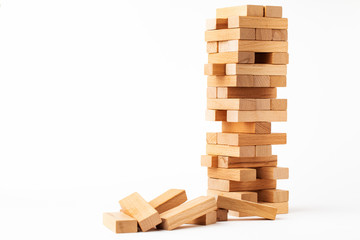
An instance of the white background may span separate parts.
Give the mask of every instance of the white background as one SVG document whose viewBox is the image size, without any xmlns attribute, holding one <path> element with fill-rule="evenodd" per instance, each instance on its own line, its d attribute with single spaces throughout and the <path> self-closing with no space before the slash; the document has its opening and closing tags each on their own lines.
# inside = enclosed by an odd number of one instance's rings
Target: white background
<svg viewBox="0 0 360 240">
<path fill-rule="evenodd" d="M 271 239 L 336 238 L 359 239 L 359 172 L 359 80 L 359 24 L 360 1 L 193 1 L 47 0 L 1 0 L 0 17 L 0 239 L 180 239 L 199 236 L 203 238 L 237 237 L 245 239 Z M 290 167 L 291 179 L 279 181 L 279 188 L 291 190 L 290 214 L 280 215 L 276 221 L 252 220 L 241 220 L 219 223 L 206 227 L 193 227 L 180 230 L 117 235 L 102 226 L 102 212 L 119 210 L 118 200 L 137 190 L 148 201 L 169 188 L 185 188 L 190 199 L 206 194 L 207 182 L 206 169 L 200 167 L 200 155 L 205 153 L 205 131 L 220 131 L 219 123 L 204 122 L 204 112 L 206 105 L 206 78 L 203 74 L 203 65 L 207 60 L 204 38 L 205 19 L 215 17 L 215 8 L 251 3 L 256 4 L 283 5 L 284 17 L 289 17 L 289 41 L 290 63 L 288 67 L 288 88 L 278 90 L 279 98 L 289 98 L 288 123 L 274 123 L 274 131 L 288 133 L 288 145 L 275 147 L 273 152 L 279 156 L 279 166 Z"/>
</svg>

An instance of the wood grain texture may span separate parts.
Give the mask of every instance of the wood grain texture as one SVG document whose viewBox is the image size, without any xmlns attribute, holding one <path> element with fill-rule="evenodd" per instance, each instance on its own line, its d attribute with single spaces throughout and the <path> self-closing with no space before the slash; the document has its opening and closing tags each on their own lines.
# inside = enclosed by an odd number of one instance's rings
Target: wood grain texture
<svg viewBox="0 0 360 240">
<path fill-rule="evenodd" d="M 244 111 L 228 110 L 227 112 L 227 116 L 226 118 L 228 122 L 256 122 L 260 121 L 275 122 L 286 122 L 287 120 L 287 111 Z"/>
<path fill-rule="evenodd" d="M 201 166 L 206 167 L 211 167 L 216 168 L 218 165 L 218 156 L 214 155 L 202 155 L 201 158 Z"/>
<path fill-rule="evenodd" d="M 260 41 L 272 41 L 272 29 L 262 28 L 256 28 L 255 33 L 255 40 Z"/>
<path fill-rule="evenodd" d="M 186 223 L 189 224 L 204 225 L 208 225 L 213 224 L 217 222 L 217 210 L 214 210 L 204 215 L 192 220 Z"/>
<path fill-rule="evenodd" d="M 288 168 L 280 167 L 263 167 L 257 169 L 257 177 L 260 179 L 288 179 L 289 177 L 289 170 Z"/>
<path fill-rule="evenodd" d="M 216 17 L 219 18 L 227 18 L 231 16 L 250 16 L 263 17 L 264 15 L 264 6 L 256 5 L 244 5 L 240 6 L 236 6 L 232 7 L 220 8 L 216 9 Z"/>
<path fill-rule="evenodd" d="M 211 155 L 222 155 L 236 157 L 255 157 L 256 155 L 256 147 L 254 146 L 231 146 L 223 145 L 207 144 L 206 147 L 206 154 Z"/>
<path fill-rule="evenodd" d="M 226 64 L 205 64 L 204 67 L 204 74 L 207 75 L 225 75 L 226 68 Z"/>
<path fill-rule="evenodd" d="M 217 196 L 222 195 L 220 196 L 225 196 L 242 200 L 245 200 L 253 202 L 257 202 L 258 200 L 258 196 L 257 192 L 227 192 L 215 190 L 209 189 L 208 188 L 207 193 L 209 196 L 213 196 L 217 198 Z"/>
<path fill-rule="evenodd" d="M 273 203 L 267 202 L 259 202 L 259 204 L 261 204 L 273 207 L 277 209 L 277 214 L 287 214 L 288 212 L 288 202 Z"/>
<path fill-rule="evenodd" d="M 217 218 L 216 220 L 219 221 L 227 221 L 228 219 L 228 210 L 224 209 L 217 208 L 219 209 L 216 210 Z"/>
<path fill-rule="evenodd" d="M 270 76 L 270 86 L 273 87 L 286 87 L 286 76 L 284 75 L 282 76 Z"/>
<path fill-rule="evenodd" d="M 208 188 L 211 189 L 215 190 L 231 192 L 242 191 L 254 191 L 266 189 L 275 189 L 276 187 L 276 180 L 264 179 L 258 179 L 255 181 L 251 181 L 243 182 L 235 181 L 220 179 L 209 178 L 208 181 Z"/>
<path fill-rule="evenodd" d="M 208 121 L 227 121 L 227 111 L 225 110 L 206 110 L 205 115 L 205 120 Z"/>
<path fill-rule="evenodd" d="M 256 53 L 255 56 L 255 63 L 260 64 L 268 64 L 281 65 L 288 64 L 289 62 L 289 54 L 285 52 L 278 52 L 276 53 Z"/>
<path fill-rule="evenodd" d="M 276 111 L 283 111 L 287 110 L 287 99 L 270 99 L 270 109 Z"/>
<path fill-rule="evenodd" d="M 221 52 L 242 52 L 246 51 L 261 52 L 288 52 L 288 43 L 284 41 L 267 41 L 245 40 L 228 40 L 226 41 L 222 41 L 218 42 L 218 51 Z M 272 30 L 272 39 L 269 40 L 282 40 L 284 37 L 284 31 L 287 32 L 287 30 Z"/>
<path fill-rule="evenodd" d="M 179 189 L 169 189 L 169 190 L 160 195 L 149 202 L 149 203 L 160 214 L 173 208 L 183 203 L 187 200 L 187 196 L 185 190 Z"/>
<path fill-rule="evenodd" d="M 270 134 L 271 132 L 271 122 L 243 122 L 235 123 L 222 121 L 222 132 L 227 133 L 247 133 L 266 134 Z"/>
<path fill-rule="evenodd" d="M 256 174 L 257 174 L 255 169 L 239 168 L 235 169 L 217 168 L 208 168 L 208 177 L 212 178 L 223 179 L 231 180 L 236 181 L 255 181 L 256 179 Z"/>
<path fill-rule="evenodd" d="M 215 87 L 208 87 L 207 90 L 207 98 L 213 99 L 211 98 L 217 98 L 217 88 Z"/>
<path fill-rule="evenodd" d="M 206 142 L 209 144 L 217 144 L 217 133 L 207 132 L 206 135 Z"/>
<path fill-rule="evenodd" d="M 207 102 L 207 109 L 226 110 L 236 110 L 247 111 L 266 110 L 270 110 L 270 99 L 248 99 L 242 98 L 244 99 L 208 99 Z"/>
<path fill-rule="evenodd" d="M 227 29 L 228 27 L 228 19 L 226 18 L 214 18 L 210 19 L 207 19 L 206 22 L 206 30 L 212 30 L 223 29 Z"/>
<path fill-rule="evenodd" d="M 287 73 L 287 66 L 285 65 L 260 64 L 237 64 L 229 63 L 231 64 L 226 64 L 226 75 L 244 75 L 242 74 L 249 75 L 286 75 Z M 217 74 L 212 74 L 212 75 L 216 75 Z"/>
<path fill-rule="evenodd" d="M 272 41 L 287 41 L 288 39 L 288 31 L 285 29 L 273 29 L 272 32 Z"/>
<path fill-rule="evenodd" d="M 239 39 L 244 40 L 255 40 L 255 28 L 235 28 L 233 29 L 225 29 L 206 31 L 205 34 L 205 41 L 216 41 L 235 40 Z"/>
<path fill-rule="evenodd" d="M 272 145 L 256 145 L 255 148 L 256 156 L 258 157 L 271 156 L 272 154 Z"/>
<path fill-rule="evenodd" d="M 280 133 L 262 134 L 240 133 L 217 133 L 217 143 L 220 144 L 235 146 L 259 145 L 266 145 L 268 144 L 273 145 L 282 144 L 286 144 L 286 133 Z"/>
<path fill-rule="evenodd" d="M 212 42 L 207 42 L 206 49 L 207 53 L 217 53 L 218 51 L 218 42 L 216 41 Z"/>
<path fill-rule="evenodd" d="M 222 156 L 218 156 L 217 167 L 222 168 L 230 168 L 251 167 L 276 167 L 277 165 L 277 156 L 275 155 L 270 155 L 272 156 L 260 157 L 250 157 L 252 158 L 246 157 L 236 157 Z"/>
<path fill-rule="evenodd" d="M 288 27 L 288 19 L 286 18 L 276 18 L 256 17 L 252 17 L 234 16 L 230 16 L 228 19 L 228 28 L 258 28 L 279 29 L 287 29 Z"/>
<path fill-rule="evenodd" d="M 242 98 L 255 99 L 253 98 L 259 99 L 263 99 L 276 98 L 277 96 L 277 92 L 276 88 L 248 87 L 243 88 L 237 87 L 217 87 L 217 95 L 216 93 L 217 98 Z"/>
<path fill-rule="evenodd" d="M 217 166 L 220 168 L 250 168 L 267 167 L 276 167 L 277 165 L 277 161 L 268 161 L 266 162 L 242 162 L 234 164 L 220 165 Z"/>
<path fill-rule="evenodd" d="M 282 18 L 282 7 L 280 6 L 265 6 L 264 9 L 264 17 L 277 18 Z"/>
<path fill-rule="evenodd" d="M 281 76 L 259 75 L 224 75 L 222 76 L 208 76 L 207 81 L 208 87 L 263 87 L 286 87 L 286 76 Z"/>
<path fill-rule="evenodd" d="M 220 53 L 213 53 L 208 55 L 208 63 L 255 63 L 255 53 L 253 52 L 222 52 Z"/>
<path fill-rule="evenodd" d="M 266 202 L 276 203 L 287 202 L 289 201 L 289 191 L 287 190 L 273 189 L 270 189 L 266 190 L 262 190 L 258 191 L 258 197 L 259 201 Z"/>
<path fill-rule="evenodd" d="M 107 213 L 103 213 L 103 224 L 109 229 L 115 233 L 132 233 L 137 232 L 137 220 L 129 216 L 122 212 L 105 212 Z"/>
</svg>

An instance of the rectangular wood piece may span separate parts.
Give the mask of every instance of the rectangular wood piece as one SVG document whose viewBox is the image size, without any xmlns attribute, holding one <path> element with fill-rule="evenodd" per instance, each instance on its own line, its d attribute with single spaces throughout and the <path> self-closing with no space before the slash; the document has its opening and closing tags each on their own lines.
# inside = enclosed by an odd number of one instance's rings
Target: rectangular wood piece
<svg viewBox="0 0 360 240">
<path fill-rule="evenodd" d="M 288 19 L 286 18 L 277 18 L 257 17 L 252 17 L 234 16 L 230 16 L 228 19 L 228 28 L 258 28 L 279 29 L 287 29 L 288 27 Z"/>
<path fill-rule="evenodd" d="M 271 133 L 271 122 L 243 122 L 235 123 L 222 121 L 222 132 L 225 133 L 250 133 L 263 134 L 267 134 Z"/>
<path fill-rule="evenodd" d="M 105 212 L 107 213 L 103 213 L 103 224 L 112 231 L 116 233 L 132 233 L 137 232 L 137 220 L 129 216 L 122 212 Z"/>
<path fill-rule="evenodd" d="M 254 146 L 232 146 L 213 144 L 207 144 L 206 147 L 206 154 L 211 155 L 222 155 L 236 157 L 255 157 L 256 155 L 256 147 Z"/>
<path fill-rule="evenodd" d="M 233 29 L 225 29 L 206 31 L 205 34 L 205 41 L 216 41 L 235 40 L 239 39 L 244 40 L 255 40 L 255 29 L 253 28 L 237 28 Z"/>
<path fill-rule="evenodd" d="M 208 55 L 208 63 L 255 63 L 255 53 L 253 52 L 222 52 L 220 53 L 212 53 Z"/>
<path fill-rule="evenodd" d="M 270 17 L 277 18 L 282 18 L 282 7 L 280 6 L 265 6 L 264 9 L 264 17 L 268 17 L 272 18 Z"/>
<path fill-rule="evenodd" d="M 209 30 L 223 29 L 227 29 L 228 24 L 227 26 L 228 19 L 226 18 L 215 18 L 211 19 L 207 19 L 206 22 L 206 29 Z"/>
<path fill-rule="evenodd" d="M 215 190 L 209 189 L 208 188 L 207 193 L 209 196 L 213 196 L 217 198 L 217 196 L 222 195 L 220 196 L 225 196 L 233 198 L 236 198 L 241 200 L 245 200 L 253 202 L 257 202 L 258 200 L 258 194 L 255 192 L 227 192 Z"/>
<path fill-rule="evenodd" d="M 218 157 L 215 155 L 202 155 L 201 158 L 201 166 L 207 167 L 211 167 L 216 168 L 218 165 Z"/>
<path fill-rule="evenodd" d="M 206 110 L 205 117 L 206 121 L 226 121 L 227 119 L 227 111 L 225 110 Z"/>
<path fill-rule="evenodd" d="M 289 177 L 289 169 L 284 167 L 264 167 L 262 168 L 258 168 L 257 171 L 257 177 L 261 179 L 288 179 Z"/>
<path fill-rule="evenodd" d="M 287 73 L 287 69 L 286 65 L 282 65 L 262 64 L 237 64 L 229 63 L 231 64 L 226 64 L 226 75 L 244 75 L 242 74 L 248 75 L 246 74 L 253 75 L 286 75 Z M 211 74 L 214 75 L 216 74 Z M 217 74 L 220 75 L 222 74 Z"/>
<path fill-rule="evenodd" d="M 261 52 L 288 52 L 288 44 L 287 42 L 277 41 L 267 41 L 245 40 L 228 40 L 226 41 L 222 41 L 218 42 L 218 52 L 242 52 L 246 51 Z M 284 31 L 286 32 L 286 30 L 276 30 L 272 30 L 272 40 L 276 39 L 279 40 L 284 38 Z"/>
<path fill-rule="evenodd" d="M 216 9 L 216 17 L 219 18 L 227 18 L 231 16 L 252 16 L 263 17 L 264 15 L 264 6 L 256 5 L 244 5 L 240 6 L 236 6 L 232 7 L 220 8 Z"/>
<path fill-rule="evenodd" d="M 242 98 L 244 99 L 208 99 L 207 102 L 207 108 L 209 109 L 224 110 L 235 110 L 248 111 L 253 110 L 251 111 L 260 110 L 270 110 L 270 99 L 248 99 Z"/>
<path fill-rule="evenodd" d="M 217 210 L 213 211 L 212 211 L 204 215 L 190 221 L 186 224 L 206 225 L 208 225 L 216 223 L 217 219 Z"/>
<path fill-rule="evenodd" d="M 256 171 L 255 169 L 241 168 L 235 169 L 215 168 L 208 168 L 208 177 L 212 178 L 223 179 L 231 180 L 236 181 L 255 181 L 256 179 Z"/>
<path fill-rule="evenodd" d="M 258 179 L 255 181 L 241 182 L 228 180 L 220 179 L 209 178 L 208 181 L 208 188 L 211 189 L 215 190 L 231 192 L 242 191 L 253 191 L 267 189 L 275 189 L 276 187 L 276 180 L 262 179 Z"/>
<path fill-rule="evenodd" d="M 149 202 L 149 203 L 152 207 L 156 209 L 157 212 L 161 214 L 162 213 L 175 207 L 183 203 L 187 200 L 187 196 L 185 190 L 179 189 L 169 189 L 169 190 L 160 195 Z"/>
<path fill-rule="evenodd" d="M 287 120 L 287 111 L 244 111 L 228 110 L 227 113 L 226 121 L 231 122 L 256 122 L 260 121 L 275 122 L 286 122 Z"/>
<path fill-rule="evenodd" d="M 258 191 L 258 197 L 259 201 L 266 202 L 277 203 L 284 202 L 288 202 L 289 200 L 289 191 L 287 190 L 273 189 L 269 189 L 267 190 L 262 190 Z"/>
<path fill-rule="evenodd" d="M 259 145 L 265 145 L 269 144 L 271 145 L 282 144 L 286 144 L 286 133 L 280 133 L 262 134 L 240 133 L 217 133 L 217 143 L 220 144 L 235 146 Z"/>
</svg>

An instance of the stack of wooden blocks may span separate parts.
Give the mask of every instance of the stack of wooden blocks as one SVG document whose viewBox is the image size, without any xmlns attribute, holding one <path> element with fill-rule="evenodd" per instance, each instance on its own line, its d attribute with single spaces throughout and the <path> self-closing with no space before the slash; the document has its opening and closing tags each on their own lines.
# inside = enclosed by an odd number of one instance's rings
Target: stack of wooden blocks
<svg viewBox="0 0 360 240">
<path fill-rule="evenodd" d="M 207 107 L 206 120 L 222 122 L 222 132 L 208 133 L 206 137 L 207 142 L 206 153 L 201 159 L 201 165 L 208 168 L 208 195 L 219 195 L 232 197 L 277 207 L 277 213 L 288 213 L 289 191 L 276 189 L 277 179 L 287 179 L 289 174 L 288 168 L 277 167 L 277 156 L 272 154 L 272 144 L 286 144 L 286 133 L 271 133 L 271 122 L 283 122 L 287 120 L 287 99 L 277 99 L 277 87 L 285 87 L 288 59 L 289 61 L 287 35 L 288 22 L 286 18 L 282 18 L 282 6 L 267 6 L 247 5 L 243 6 L 216 9 L 216 19 L 207 20 L 207 29 L 205 33 L 205 39 L 207 43 L 208 62 L 205 66 L 205 75 L 208 75 L 207 82 Z M 250 216 L 247 214 L 231 211 L 232 216 Z"/>
</svg>

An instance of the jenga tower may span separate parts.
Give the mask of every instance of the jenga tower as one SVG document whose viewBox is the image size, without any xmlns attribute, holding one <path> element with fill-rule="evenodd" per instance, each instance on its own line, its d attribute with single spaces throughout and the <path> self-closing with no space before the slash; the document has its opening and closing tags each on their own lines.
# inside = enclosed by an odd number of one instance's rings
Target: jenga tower
<svg viewBox="0 0 360 240">
<path fill-rule="evenodd" d="M 288 51 L 287 32 L 288 22 L 286 18 L 282 18 L 282 6 L 263 6 L 247 5 L 217 9 L 216 14 L 216 19 L 208 19 L 206 26 L 205 39 L 207 43 L 208 62 L 205 66 L 205 75 L 208 75 L 207 82 L 207 104 L 206 121 L 222 121 L 222 131 L 215 133 L 207 133 L 206 138 L 207 143 L 206 154 L 201 159 L 201 165 L 208 168 L 208 195 L 223 195 L 250 201 L 262 203 L 276 207 L 278 214 L 288 212 L 288 191 L 276 189 L 277 179 L 287 179 L 289 174 L 288 168 L 278 167 L 278 156 L 272 154 L 272 144 L 286 144 L 286 133 L 271 133 L 271 122 L 283 122 L 287 120 L 287 99 L 277 99 L 277 87 L 285 87 L 288 59 Z M 232 216 L 247 216 L 240 212 L 229 212 Z"/>
</svg>

